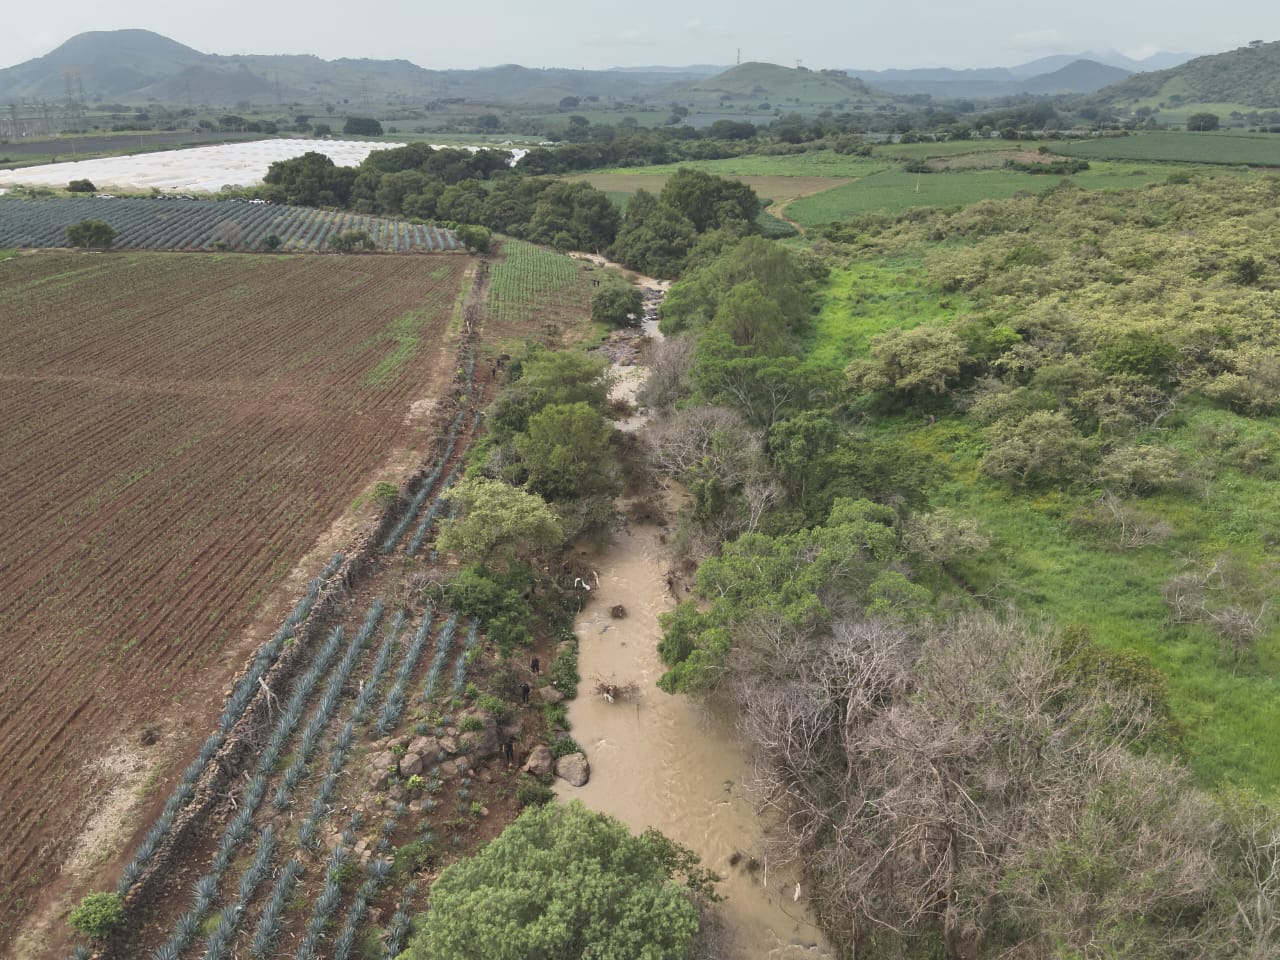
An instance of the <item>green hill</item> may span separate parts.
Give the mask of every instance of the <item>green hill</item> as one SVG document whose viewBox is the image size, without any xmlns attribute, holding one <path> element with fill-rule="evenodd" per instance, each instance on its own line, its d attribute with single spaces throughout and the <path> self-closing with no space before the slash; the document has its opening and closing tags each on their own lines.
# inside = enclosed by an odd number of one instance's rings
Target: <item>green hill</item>
<svg viewBox="0 0 1280 960">
<path fill-rule="evenodd" d="M 1129 71 L 1088 59 L 1079 59 L 1053 72 L 1026 79 L 1020 83 L 1023 91 L 1034 94 L 1086 93 L 1095 91 L 1122 80 L 1130 75 Z"/>
<path fill-rule="evenodd" d="M 1272 110 L 1280 109 L 1280 42 L 1248 46 L 1224 53 L 1197 58 L 1172 69 L 1136 74 L 1099 92 L 1097 102 L 1123 109 L 1141 108 L 1189 110 L 1199 106 L 1237 105 L 1250 108 Z"/>
<path fill-rule="evenodd" d="M 672 92 L 674 98 L 699 103 L 741 101 L 753 104 L 768 102 L 777 106 L 796 105 L 828 105 L 835 106 L 890 102 L 894 97 L 869 88 L 863 81 L 838 70 L 813 71 L 802 67 L 790 68 L 768 63 L 750 62 L 733 67 L 718 75 L 676 87 Z"/>
<path fill-rule="evenodd" d="M 170 39 L 146 30 L 91 31 L 77 35 L 46 55 L 0 71 L 0 100 L 62 98 L 66 96 L 68 73 L 78 77 L 87 92 L 96 91 L 109 98 L 115 98 L 120 91 L 139 90 L 197 66 L 205 58 L 204 54 Z"/>
</svg>

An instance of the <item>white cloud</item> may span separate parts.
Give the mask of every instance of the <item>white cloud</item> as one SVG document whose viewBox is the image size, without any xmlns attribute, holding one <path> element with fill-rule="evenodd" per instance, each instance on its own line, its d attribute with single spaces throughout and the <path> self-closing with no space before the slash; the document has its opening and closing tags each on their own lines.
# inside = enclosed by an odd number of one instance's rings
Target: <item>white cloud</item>
<svg viewBox="0 0 1280 960">
<path fill-rule="evenodd" d="M 1158 45 L 1150 43 L 1145 43 L 1140 45 L 1123 49 L 1121 51 L 1125 56 L 1131 59 L 1141 61 L 1161 51 L 1163 48 Z"/>
<path fill-rule="evenodd" d="M 1010 44 L 1015 49 L 1028 52 L 1041 53 L 1047 53 L 1070 52 L 1068 48 L 1072 45 L 1073 41 L 1067 35 L 1056 29 L 1042 29 L 1016 33 L 1010 37 Z"/>
</svg>

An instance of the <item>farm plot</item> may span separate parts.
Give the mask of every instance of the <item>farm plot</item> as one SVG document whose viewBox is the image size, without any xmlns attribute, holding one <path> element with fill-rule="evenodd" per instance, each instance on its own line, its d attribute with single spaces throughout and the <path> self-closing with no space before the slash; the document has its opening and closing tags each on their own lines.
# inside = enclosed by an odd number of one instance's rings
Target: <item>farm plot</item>
<svg viewBox="0 0 1280 960">
<path fill-rule="evenodd" d="M 1240 165 L 1280 167 L 1280 136 L 1273 134 L 1249 134 L 1237 132 L 1202 132 L 1152 131 L 1121 137 L 1108 137 L 1055 145 L 1055 151 L 1068 156 L 1095 159 Z"/>
<path fill-rule="evenodd" d="M 513 333 L 527 335 L 563 322 L 579 323 L 589 316 L 592 285 L 588 275 L 593 268 L 585 263 L 523 241 L 508 239 L 502 242 L 500 260 L 494 264 L 488 302 L 488 315 L 491 320 L 508 328 Z"/>
<path fill-rule="evenodd" d="M 1065 178 L 1003 169 L 963 169 L 950 172 L 915 173 L 893 168 L 846 185 L 802 198 L 787 206 L 787 215 L 802 225 L 817 226 L 872 212 L 897 213 L 914 208 L 957 207 L 987 199 L 1005 199 L 1024 193 L 1042 193 L 1059 185 Z M 1069 177 L 1074 186 L 1087 190 L 1126 190 L 1165 180 L 1174 170 L 1156 165 L 1141 167 L 1130 164 L 1094 162 L 1090 169 Z M 1215 175 L 1226 176 L 1236 175 L 1220 167 Z"/>
<path fill-rule="evenodd" d="M 299 556 L 371 480 L 391 449 L 424 443 L 404 419 L 411 402 L 441 390 L 457 369 L 444 337 L 467 261 L 459 257 L 274 257 L 196 258 L 159 254 L 88 256 L 53 253 L 0 262 L 0 526 L 6 534 L 0 569 L 6 588 L 0 596 L 0 836 L 5 837 L 0 880 L 0 944 L 35 890 L 55 871 L 83 813 L 86 764 L 176 707 L 197 717 L 216 713 L 207 700 L 235 661 L 245 628 L 261 614 Z"/>
<path fill-rule="evenodd" d="M 532 715 L 514 716 L 492 696 L 479 696 L 472 679 L 498 691 L 512 686 L 510 669 L 483 655 L 481 629 L 449 609 L 431 585 L 443 572 L 433 548 L 436 521 L 449 512 L 445 497 L 480 426 L 484 389 L 472 346 L 457 371 L 464 389 L 454 391 L 430 458 L 398 509 L 356 559 L 334 558 L 238 679 L 215 728 L 138 841 L 116 884 L 131 909 L 129 933 L 109 946 L 104 958 L 302 958 L 397 957 L 407 941 L 411 920 L 425 908 L 426 886 L 416 881 L 495 833 L 516 813 L 516 772 L 501 759 L 501 737 L 522 738 Z M 219 793 L 211 784 L 220 774 L 229 786 L 226 799 L 185 824 L 183 818 Z M 237 742 L 255 744 L 236 761 L 224 760 Z M 277 671 L 291 657 L 291 671 Z"/>
<path fill-rule="evenodd" d="M 274 237 L 281 252 L 324 251 L 331 236 L 350 230 L 367 231 L 379 251 L 396 253 L 456 251 L 462 248 L 450 230 L 426 224 L 416 224 L 374 216 L 314 209 L 227 201 L 129 198 L 103 199 L 89 197 L 29 200 L 7 199 L 0 202 L 0 247 L 50 248 L 67 246 L 65 228 L 86 219 L 102 220 L 117 230 L 113 248 L 141 250 L 263 250 L 271 246 L 268 238 Z"/>
</svg>

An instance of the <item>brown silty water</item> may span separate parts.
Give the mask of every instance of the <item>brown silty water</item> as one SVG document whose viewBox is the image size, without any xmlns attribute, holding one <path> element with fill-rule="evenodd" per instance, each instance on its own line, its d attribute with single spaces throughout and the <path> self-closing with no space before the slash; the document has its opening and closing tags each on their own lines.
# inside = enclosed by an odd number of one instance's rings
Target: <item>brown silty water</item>
<svg viewBox="0 0 1280 960">
<path fill-rule="evenodd" d="M 581 678 L 578 698 L 569 704 L 573 733 L 591 762 L 591 780 L 579 789 L 557 780 L 557 790 L 563 799 L 580 799 L 587 807 L 614 815 L 637 831 L 653 827 L 697 852 L 705 865 L 725 877 L 718 890 L 728 899 L 718 908 L 737 949 L 733 955 L 747 960 L 816 960 L 833 957 L 806 909 L 806 894 L 792 871 L 775 868 L 761 853 L 762 824 L 744 786 L 750 770 L 730 722 L 682 696 L 667 695 L 655 686 L 663 670 L 656 648 L 661 633 L 657 615 L 675 605 L 666 585 L 667 558 L 658 527 L 631 525 L 607 550 L 581 559 L 599 578 L 584 595 L 584 608 L 575 621 Z M 626 688 L 613 704 L 595 693 L 598 682 Z M 627 616 L 614 619 L 611 608 L 622 605 Z"/>
</svg>

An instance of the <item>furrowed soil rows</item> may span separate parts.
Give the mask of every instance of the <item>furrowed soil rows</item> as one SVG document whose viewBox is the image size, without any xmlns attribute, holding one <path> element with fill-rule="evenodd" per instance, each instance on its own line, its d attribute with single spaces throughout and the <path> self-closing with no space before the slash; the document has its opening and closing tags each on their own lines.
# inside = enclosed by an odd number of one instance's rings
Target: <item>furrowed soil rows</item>
<svg viewBox="0 0 1280 960">
<path fill-rule="evenodd" d="M 85 810 L 85 764 L 176 706 L 196 717 L 214 716 L 224 680 L 240 657 L 244 634 L 298 558 L 372 480 L 390 449 L 424 447 L 429 439 L 404 422 L 410 403 L 443 390 L 456 374 L 455 348 L 445 344 L 447 327 L 468 260 L 461 257 L 283 257 L 46 253 L 0 262 L 0 526 L 6 533 L 0 553 L 0 745 L 0 924 L 0 948 L 13 933 L 12 922 L 58 866 Z"/>
</svg>

